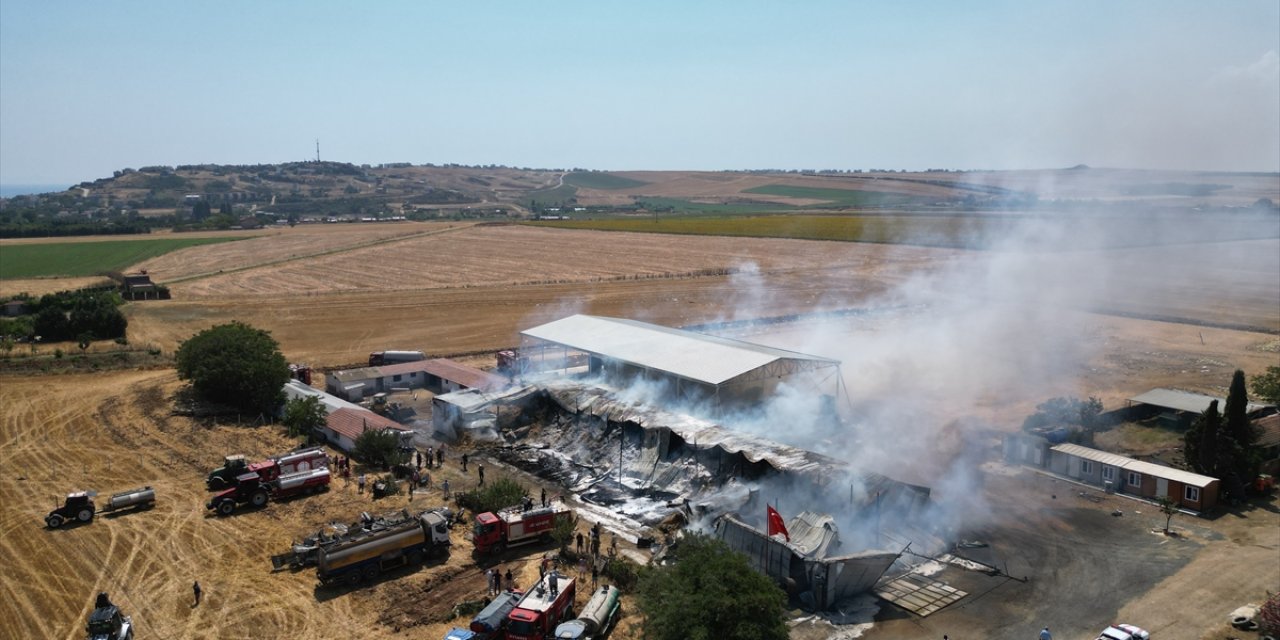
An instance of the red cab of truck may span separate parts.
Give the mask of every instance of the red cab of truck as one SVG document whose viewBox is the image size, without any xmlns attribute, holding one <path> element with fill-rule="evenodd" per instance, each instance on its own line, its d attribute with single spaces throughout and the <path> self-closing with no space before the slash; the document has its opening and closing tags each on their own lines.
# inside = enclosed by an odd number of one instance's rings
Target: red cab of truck
<svg viewBox="0 0 1280 640">
<path fill-rule="evenodd" d="M 554 500 L 549 506 L 536 508 L 520 506 L 503 509 L 498 512 L 485 512 L 476 516 L 473 527 L 472 538 L 476 553 L 500 552 L 506 547 L 532 542 L 548 537 L 558 522 L 571 520 L 572 512 L 562 503 Z"/>
<path fill-rule="evenodd" d="M 535 587 L 527 591 L 508 615 L 506 633 L 506 640 L 542 640 L 553 637 L 556 626 L 562 622 L 573 619 L 576 590 L 575 580 L 569 576 L 553 570 L 544 576 Z"/>
<path fill-rule="evenodd" d="M 252 472 L 257 473 L 263 482 L 271 482 L 283 476 L 326 467 L 328 463 L 328 458 L 323 448 L 317 447 L 292 452 L 250 464 L 248 469 Z"/>
</svg>

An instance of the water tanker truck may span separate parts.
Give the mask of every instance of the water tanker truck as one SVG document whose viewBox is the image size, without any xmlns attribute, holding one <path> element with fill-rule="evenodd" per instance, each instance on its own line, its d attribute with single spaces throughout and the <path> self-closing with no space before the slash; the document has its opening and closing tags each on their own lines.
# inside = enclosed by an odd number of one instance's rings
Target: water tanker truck
<svg viewBox="0 0 1280 640">
<path fill-rule="evenodd" d="M 399 351 L 390 350 L 374 352 L 369 355 L 369 367 L 400 363 L 415 362 L 425 360 L 426 356 L 424 352 L 420 351 Z"/>
<path fill-rule="evenodd" d="M 575 580 L 571 577 L 552 570 L 545 575 L 534 588 L 525 593 L 508 616 L 506 635 L 507 640 L 543 640 L 554 636 L 554 631 L 559 623 L 575 618 L 573 612 L 576 590 Z"/>
<path fill-rule="evenodd" d="M 281 476 L 322 467 L 327 467 L 328 461 L 327 455 L 322 447 L 310 447 L 276 455 L 259 462 L 249 463 L 244 455 L 230 455 L 225 457 L 223 465 L 209 473 L 206 479 L 206 487 L 211 490 L 220 490 L 232 486 L 240 475 L 251 472 L 258 474 L 263 481 L 271 481 Z"/>
<path fill-rule="evenodd" d="M 294 542 L 288 551 L 271 557 L 274 571 L 286 568 L 297 570 L 317 564 L 320 549 L 335 546 L 371 533 L 396 527 L 415 520 L 419 516 L 412 514 L 408 508 L 375 516 L 363 511 L 359 520 L 350 524 L 333 523 L 306 537 L 300 542 Z M 429 510 L 441 515 L 448 522 L 452 522 L 453 512 L 445 506 Z"/>
<path fill-rule="evenodd" d="M 444 640 L 500 640 L 503 636 L 509 619 L 509 615 L 523 594 L 517 591 L 506 591 L 499 594 L 472 619 L 468 628 L 452 628 L 445 636 Z"/>
<path fill-rule="evenodd" d="M 560 640 L 599 640 L 607 635 L 621 615 L 620 592 L 616 587 L 605 585 L 595 591 L 576 619 L 560 624 L 555 631 L 555 639 Z"/>
<path fill-rule="evenodd" d="M 539 508 L 511 507 L 495 512 L 485 512 L 477 515 L 474 522 L 472 537 L 476 553 L 500 552 L 508 546 L 515 546 L 546 539 L 558 523 L 570 521 L 573 513 L 560 501 L 553 501 L 548 506 Z"/>
<path fill-rule="evenodd" d="M 401 566 L 420 564 L 428 555 L 447 553 L 450 545 L 448 519 L 439 512 L 427 511 L 413 520 L 347 540 L 335 545 L 318 548 L 317 577 L 322 584 L 344 582 L 352 585 L 373 580 L 382 572 Z"/>
<path fill-rule="evenodd" d="M 63 505 L 57 507 L 46 516 L 45 521 L 48 527 L 56 529 L 72 519 L 82 522 L 90 522 L 98 511 L 93 499 L 98 493 L 90 491 L 68 493 Z M 153 507 L 156 499 L 155 491 L 149 486 L 139 488 L 112 494 L 103 505 L 101 512 L 109 512 L 129 508 L 144 509 Z"/>
<path fill-rule="evenodd" d="M 237 477 L 235 486 L 214 495 L 206 504 L 207 509 L 215 510 L 219 515 L 231 515 L 239 505 L 250 504 L 255 507 L 263 507 L 270 498 L 278 499 L 326 491 L 329 487 L 331 476 L 327 467 L 320 467 L 280 476 L 270 481 L 263 481 L 257 473 L 249 472 Z"/>
</svg>

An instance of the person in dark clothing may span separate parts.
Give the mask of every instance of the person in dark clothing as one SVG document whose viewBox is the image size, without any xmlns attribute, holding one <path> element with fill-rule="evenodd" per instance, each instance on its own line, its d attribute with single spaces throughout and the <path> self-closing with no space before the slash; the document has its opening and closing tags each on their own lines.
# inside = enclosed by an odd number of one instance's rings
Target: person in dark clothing
<svg viewBox="0 0 1280 640">
<path fill-rule="evenodd" d="M 477 466 L 478 476 L 479 480 L 478 485 L 483 487 L 485 479 L 484 468 L 483 463 L 478 463 Z"/>
<path fill-rule="evenodd" d="M 547 498 L 545 488 L 542 488 L 540 492 L 541 504 L 542 508 L 547 506 Z"/>
<path fill-rule="evenodd" d="M 193 606 L 197 606 L 200 604 L 202 596 L 202 589 L 198 581 L 195 581 L 193 585 L 194 598 L 195 602 Z"/>
<path fill-rule="evenodd" d="M 465 472 L 467 471 L 468 460 L 468 456 L 465 452 L 461 457 L 461 461 L 462 471 Z"/>
<path fill-rule="evenodd" d="M 436 457 L 437 467 L 443 467 L 444 445 L 441 445 L 436 452 Z"/>
<path fill-rule="evenodd" d="M 584 537 L 582 533 L 578 532 L 576 536 L 576 551 L 581 554 L 584 550 Z"/>
</svg>

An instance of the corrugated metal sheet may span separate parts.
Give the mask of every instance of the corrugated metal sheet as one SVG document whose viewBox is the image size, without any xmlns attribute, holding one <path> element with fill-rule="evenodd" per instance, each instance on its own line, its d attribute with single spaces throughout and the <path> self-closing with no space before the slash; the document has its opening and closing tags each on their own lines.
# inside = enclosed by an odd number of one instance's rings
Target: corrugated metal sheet
<svg viewBox="0 0 1280 640">
<path fill-rule="evenodd" d="M 1180 411 L 1195 413 L 1203 413 L 1213 400 L 1218 400 L 1219 404 L 1218 408 L 1221 413 L 1225 407 L 1225 399 L 1206 395 L 1165 388 L 1157 388 L 1129 399 L 1131 402 Z M 1267 408 L 1271 405 L 1249 402 L 1246 407 L 1246 412 L 1250 413 Z"/>
<path fill-rule="evenodd" d="M 690 380 L 717 385 L 748 372 L 779 360 L 788 359 L 838 365 L 839 361 L 764 346 L 741 341 L 695 333 L 631 320 L 578 314 L 523 331 L 522 335 L 599 355 L 614 360 L 646 368 L 665 371 Z"/>
<path fill-rule="evenodd" d="M 1088 460 L 1155 477 L 1161 477 L 1184 484 L 1204 488 L 1218 479 L 1174 468 L 1097 450 L 1074 444 L 1063 444 L 1054 446 L 1050 450 Z"/>
</svg>

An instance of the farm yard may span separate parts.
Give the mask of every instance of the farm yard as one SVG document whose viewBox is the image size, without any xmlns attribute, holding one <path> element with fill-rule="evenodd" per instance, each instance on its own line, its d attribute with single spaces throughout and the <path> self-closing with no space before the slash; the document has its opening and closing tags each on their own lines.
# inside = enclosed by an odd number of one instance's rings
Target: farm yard
<svg viewBox="0 0 1280 640">
<path fill-rule="evenodd" d="M 820 332 L 855 351 L 843 356 L 852 397 L 882 393 L 883 351 L 870 347 L 934 312 L 913 307 L 919 288 L 956 300 L 989 294 L 963 287 L 971 282 L 1015 278 L 988 306 L 1020 316 L 1050 345 L 1068 345 L 1081 358 L 1042 376 L 1032 375 L 1015 338 L 1003 352 L 915 337 L 909 356 L 942 367 L 967 363 L 969 387 L 1026 377 L 1028 385 L 980 395 L 959 417 L 955 406 L 930 406 L 930 419 L 948 425 L 961 416 L 990 426 L 925 442 L 931 454 L 945 457 L 965 446 L 994 449 L 993 432 L 1014 431 L 1037 402 L 1056 394 L 1094 395 L 1110 408 L 1153 386 L 1220 389 L 1236 366 L 1255 373 L 1274 362 L 1280 292 L 1280 239 L 1020 255 L 909 245 L 636 233 L 514 225 L 406 223 L 394 225 L 313 225 L 256 234 L 238 242 L 191 247 L 136 263 L 173 290 L 173 299 L 126 305 L 130 342 L 173 351 L 181 341 L 208 326 L 237 319 L 271 331 L 288 359 L 323 367 L 362 362 L 370 351 L 411 347 L 433 355 L 462 354 L 487 367 L 493 351 L 514 345 L 521 329 L 578 312 L 678 326 L 850 308 L 891 310 L 832 324 L 813 319 L 733 330 L 732 336 L 798 349 Z M 323 523 L 408 505 L 406 495 L 372 502 L 337 483 L 330 493 L 224 519 L 204 515 L 202 474 L 232 451 L 258 457 L 288 446 L 278 429 L 212 424 L 172 413 L 173 396 L 181 386 L 171 370 L 0 378 L 1 495 L 2 553 L 12 559 L 0 581 L 0 619 L 17 620 L 0 637 L 71 638 L 79 632 L 94 592 L 106 589 L 139 623 L 139 636 L 181 638 L 257 637 L 301 634 L 312 637 L 439 638 L 450 625 L 446 605 L 483 594 L 483 568 L 475 564 L 459 530 L 448 561 L 390 575 L 367 588 L 319 590 L 311 573 L 272 573 L 267 557 Z M 1074 621 L 1049 607 L 1055 593 L 1074 603 L 1095 602 L 1090 581 L 1113 580 L 1121 589 L 1089 615 L 1138 619 L 1150 610 L 1173 612 L 1159 638 L 1205 640 L 1237 601 L 1276 587 L 1270 566 L 1280 549 L 1275 504 L 1210 520 L 1178 519 L 1187 537 L 1169 543 L 1148 531 L 1156 522 L 1145 506 L 1114 498 L 1099 504 L 1074 498 L 1076 491 L 1027 471 L 991 470 L 983 495 L 1000 506 L 971 527 L 1032 581 L 1021 585 L 948 569 L 943 578 L 987 594 L 921 620 L 894 614 L 863 635 L 870 640 L 977 636 L 1019 638 L 1044 619 L 1065 632 Z M 41 519 L 59 494 L 80 487 L 112 491 L 145 484 L 154 486 L 160 498 L 155 510 L 110 517 L 68 530 L 42 531 Z M 507 559 L 524 584 L 536 576 L 536 552 Z M 1182 604 L 1212 574 L 1217 596 Z M 615 633 L 618 640 L 640 637 L 631 617 Z M 190 582 L 199 579 L 206 602 L 192 608 Z M 418 508 L 436 505 L 438 491 L 416 496 Z M 931 437 L 924 424 L 903 426 L 900 433 Z M 1228 584 L 1217 569 L 1226 566 L 1242 576 Z M 1092 544 L 1102 535 L 1119 536 L 1113 545 Z M 1118 552 L 1136 560 L 1107 566 Z"/>
</svg>

